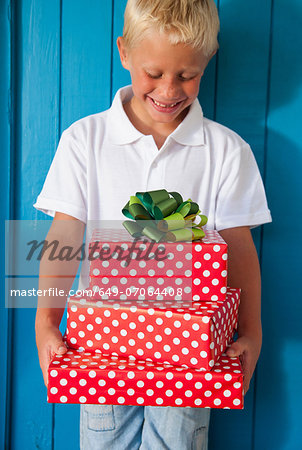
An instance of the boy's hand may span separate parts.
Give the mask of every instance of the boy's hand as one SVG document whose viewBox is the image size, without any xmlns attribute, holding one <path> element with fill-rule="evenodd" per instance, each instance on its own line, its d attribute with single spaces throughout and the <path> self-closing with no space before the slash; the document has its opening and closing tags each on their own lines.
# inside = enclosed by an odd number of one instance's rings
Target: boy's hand
<svg viewBox="0 0 302 450">
<path fill-rule="evenodd" d="M 227 352 L 227 356 L 239 356 L 242 364 L 244 379 L 244 393 L 248 391 L 249 385 L 260 353 L 262 338 L 261 315 L 261 288 L 260 269 L 256 250 L 249 227 L 240 227 L 222 230 L 220 233 L 228 245 L 229 254 L 228 269 L 228 285 L 231 287 L 237 287 L 241 288 L 241 293 L 238 322 L 238 340 L 231 345 Z"/>
<path fill-rule="evenodd" d="M 48 368 L 51 360 L 55 353 L 62 354 L 67 353 L 67 349 L 63 341 L 59 326 L 66 304 L 67 297 L 78 269 L 79 264 L 79 260 L 75 258 L 68 260 L 53 259 L 49 257 L 52 250 L 50 245 L 43 254 L 40 265 L 39 289 L 47 291 L 50 288 L 56 288 L 66 293 L 66 296 L 53 297 L 46 295 L 39 298 L 35 324 L 36 334 L 36 342 L 38 350 L 40 366 L 42 370 L 45 385 L 47 386 L 48 380 Z M 73 217 L 65 214 L 56 212 L 55 217 L 46 238 L 47 242 L 57 241 L 59 244 L 58 252 L 67 247 L 78 249 L 82 243 L 85 229 L 85 224 Z"/>
<path fill-rule="evenodd" d="M 67 347 L 63 341 L 61 333 L 57 327 L 53 325 L 54 326 L 43 326 L 36 328 L 36 342 L 38 350 L 39 360 L 41 369 L 43 374 L 44 382 L 47 388 L 48 380 L 48 369 L 50 362 L 52 358 L 56 353 L 61 355 L 67 352 Z"/>
<path fill-rule="evenodd" d="M 242 367 L 244 377 L 243 386 L 244 390 L 244 394 L 246 394 L 249 388 L 250 382 L 254 372 L 260 353 L 261 346 L 261 342 L 257 342 L 252 338 L 247 336 L 243 336 L 238 338 L 236 342 L 231 345 L 226 352 L 229 357 L 239 357 Z"/>
</svg>

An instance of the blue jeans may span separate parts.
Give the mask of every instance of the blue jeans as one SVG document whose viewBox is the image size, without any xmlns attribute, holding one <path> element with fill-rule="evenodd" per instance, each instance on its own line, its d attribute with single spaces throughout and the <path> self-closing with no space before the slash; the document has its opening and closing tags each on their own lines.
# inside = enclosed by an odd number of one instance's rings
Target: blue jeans
<svg viewBox="0 0 302 450">
<path fill-rule="evenodd" d="M 207 450 L 208 440 L 208 430 L 210 414 L 210 409 L 197 408 L 141 406 L 81 405 L 80 444 L 82 450 L 137 450 Z"/>
</svg>

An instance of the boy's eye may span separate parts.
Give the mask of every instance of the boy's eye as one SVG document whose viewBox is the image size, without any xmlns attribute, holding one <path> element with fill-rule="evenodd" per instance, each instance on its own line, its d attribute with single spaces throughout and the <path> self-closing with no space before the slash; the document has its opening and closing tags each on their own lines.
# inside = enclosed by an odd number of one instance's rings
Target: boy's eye
<svg viewBox="0 0 302 450">
<path fill-rule="evenodd" d="M 197 76 L 194 74 L 195 75 L 190 75 L 184 76 L 186 75 L 179 74 L 178 77 L 181 81 L 188 81 L 193 79 Z M 146 75 L 150 78 L 155 79 L 159 79 L 163 76 L 162 75 L 161 73 L 151 73 L 146 71 Z"/>
<path fill-rule="evenodd" d="M 153 79 L 157 79 L 161 78 L 162 75 L 160 74 L 155 74 L 147 72 L 146 73 L 148 77 Z"/>
<path fill-rule="evenodd" d="M 188 81 L 194 79 L 196 75 L 189 76 L 179 75 L 179 79 L 183 81 Z"/>
</svg>

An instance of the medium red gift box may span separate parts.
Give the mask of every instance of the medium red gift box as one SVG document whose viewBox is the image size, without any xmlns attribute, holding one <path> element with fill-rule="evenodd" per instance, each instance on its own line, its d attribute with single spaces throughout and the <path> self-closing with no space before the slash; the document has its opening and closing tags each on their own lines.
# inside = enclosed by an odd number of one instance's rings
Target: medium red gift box
<svg viewBox="0 0 302 450">
<path fill-rule="evenodd" d="M 239 358 L 229 358 L 224 354 L 215 365 L 212 371 L 208 372 L 164 364 L 141 361 L 133 361 L 115 356 L 107 356 L 90 352 L 82 352 L 75 350 L 70 350 L 64 355 L 55 355 L 48 368 L 48 403 L 75 403 L 123 405 L 174 406 L 205 407 L 231 409 L 243 409 L 243 378 Z"/>
<path fill-rule="evenodd" d="M 116 298 L 123 300 L 131 298 L 138 299 L 151 298 L 151 293 L 155 291 L 152 297 L 158 299 L 174 299 L 215 301 L 225 299 L 227 280 L 227 245 L 216 230 L 205 230 L 205 237 L 200 241 L 171 243 L 167 242 L 156 243 L 148 240 L 136 240 L 125 230 L 103 229 L 94 231 L 89 247 L 90 269 L 90 287 L 99 293 L 99 298 L 106 299 L 113 291 L 117 293 Z"/>
<path fill-rule="evenodd" d="M 104 353 L 185 366 L 206 370 L 210 370 L 232 340 L 237 324 L 240 290 L 228 288 L 226 300 L 215 302 L 195 302 L 187 308 L 156 307 L 152 308 L 141 306 L 139 301 L 128 306 L 126 301 L 118 304 L 110 304 L 104 301 L 94 301 L 81 297 L 71 297 L 68 303 L 67 326 L 65 338 L 69 347 L 84 350 L 100 351 Z"/>
</svg>

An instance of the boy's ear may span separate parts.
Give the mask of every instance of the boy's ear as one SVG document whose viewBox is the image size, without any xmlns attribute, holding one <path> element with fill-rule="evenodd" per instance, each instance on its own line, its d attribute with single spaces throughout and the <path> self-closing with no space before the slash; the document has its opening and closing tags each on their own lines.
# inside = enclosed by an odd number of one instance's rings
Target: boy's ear
<svg viewBox="0 0 302 450">
<path fill-rule="evenodd" d="M 208 59 L 209 62 L 211 60 L 214 55 L 215 57 L 216 52 L 217 54 L 217 49 L 216 51 L 215 49 L 209 57 L 209 61 Z"/>
<path fill-rule="evenodd" d="M 126 69 L 129 70 L 128 57 L 128 52 L 125 45 L 123 37 L 122 38 L 121 36 L 117 38 L 117 45 L 119 53 L 122 66 Z"/>
<path fill-rule="evenodd" d="M 203 76 L 206 68 L 208 65 L 210 61 L 215 55 L 217 52 L 217 50 L 216 50 L 214 51 L 213 51 L 211 55 L 207 57 L 205 66 L 201 76 Z"/>
</svg>

